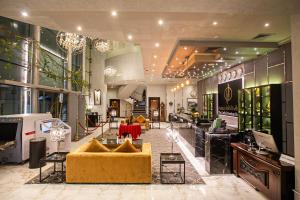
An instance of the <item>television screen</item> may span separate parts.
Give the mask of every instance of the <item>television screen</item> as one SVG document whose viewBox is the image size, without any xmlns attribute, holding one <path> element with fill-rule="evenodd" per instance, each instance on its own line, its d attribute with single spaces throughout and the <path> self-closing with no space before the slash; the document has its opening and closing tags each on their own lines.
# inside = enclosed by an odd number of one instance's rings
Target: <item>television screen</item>
<svg viewBox="0 0 300 200">
<path fill-rule="evenodd" d="M 18 123 L 0 123 L 0 141 L 14 141 L 16 138 L 16 134 L 18 126 Z"/>
</svg>

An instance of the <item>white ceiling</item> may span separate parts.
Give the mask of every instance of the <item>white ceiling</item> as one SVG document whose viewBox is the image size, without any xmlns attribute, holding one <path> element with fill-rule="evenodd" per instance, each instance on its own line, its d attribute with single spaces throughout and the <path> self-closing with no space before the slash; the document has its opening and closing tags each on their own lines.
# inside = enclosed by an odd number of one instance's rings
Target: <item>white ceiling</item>
<svg viewBox="0 0 300 200">
<path fill-rule="evenodd" d="M 265 40 L 267 42 L 279 42 L 286 39 L 290 36 L 290 15 L 300 11 L 300 0 L 294 0 L 180 0 L 75 0 L 0 0 L 0 14 L 3 16 L 38 25 L 58 30 L 73 32 L 79 32 L 75 29 L 78 25 L 82 26 L 82 30 L 79 34 L 96 37 L 121 41 L 127 41 L 127 35 L 132 34 L 133 38 L 132 42 L 140 44 L 142 51 L 144 67 L 151 68 L 145 75 L 145 81 L 151 83 L 157 83 L 162 81 L 161 74 L 167 62 L 173 48 L 177 40 L 182 39 L 191 39 L 222 41 L 249 41 L 255 36 L 260 33 L 274 33 L 274 35 Z M 25 10 L 29 13 L 29 17 L 22 17 L 20 12 Z M 118 13 L 118 17 L 112 17 L 110 12 L 115 9 Z M 157 22 L 159 18 L 164 20 L 164 26 L 159 26 Z M 266 28 L 263 26 L 266 22 L 270 23 L 270 27 Z M 213 21 L 218 21 L 217 27 L 212 25 Z M 156 42 L 161 43 L 159 48 L 155 47 Z M 157 55 L 157 60 L 152 56 Z"/>
</svg>

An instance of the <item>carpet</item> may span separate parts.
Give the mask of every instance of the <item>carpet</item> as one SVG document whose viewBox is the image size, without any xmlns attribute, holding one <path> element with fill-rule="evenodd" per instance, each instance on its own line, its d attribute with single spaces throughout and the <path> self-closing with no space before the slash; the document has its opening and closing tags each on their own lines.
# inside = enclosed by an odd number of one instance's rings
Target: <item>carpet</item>
<svg viewBox="0 0 300 200">
<path fill-rule="evenodd" d="M 151 129 L 140 136 L 141 140 L 142 138 L 144 143 L 151 143 L 152 149 L 152 184 L 161 184 L 161 179 L 159 171 L 160 171 L 160 153 L 167 153 L 171 152 L 171 144 L 168 140 L 167 136 L 165 133 L 166 129 Z M 174 143 L 174 152 L 182 154 L 185 160 L 185 184 L 206 184 L 201 177 L 197 172 L 176 143 Z M 164 171 L 169 172 L 163 177 L 173 181 L 177 181 L 180 177 L 180 173 L 172 173 L 178 171 L 178 165 L 164 165 Z M 52 174 L 48 179 L 44 180 L 43 184 L 59 184 L 61 181 L 60 174 Z M 110 130 L 104 133 L 104 138 L 112 138 L 116 137 L 117 130 Z M 28 181 L 26 184 L 40 184 L 39 179 L 39 174 Z M 47 176 L 53 172 L 53 166 L 43 171 L 43 176 Z M 65 177 L 63 181 L 65 181 Z"/>
</svg>

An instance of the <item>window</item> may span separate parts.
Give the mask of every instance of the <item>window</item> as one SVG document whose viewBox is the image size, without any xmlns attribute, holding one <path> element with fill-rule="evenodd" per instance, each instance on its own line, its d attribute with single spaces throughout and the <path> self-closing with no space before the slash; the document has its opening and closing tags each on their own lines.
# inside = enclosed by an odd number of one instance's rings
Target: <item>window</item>
<svg viewBox="0 0 300 200">
<path fill-rule="evenodd" d="M 31 113 L 31 89 L 26 88 L 22 87 L 0 84 L 0 115 L 19 114 L 27 113 Z"/>
<path fill-rule="evenodd" d="M 0 17 L 0 79 L 8 80 L 12 80 L 26 83 L 30 83 L 31 81 L 32 54 L 33 45 L 32 44 L 32 32 L 33 26 L 29 24 L 24 23 L 10 19 L 2 17 Z"/>
</svg>

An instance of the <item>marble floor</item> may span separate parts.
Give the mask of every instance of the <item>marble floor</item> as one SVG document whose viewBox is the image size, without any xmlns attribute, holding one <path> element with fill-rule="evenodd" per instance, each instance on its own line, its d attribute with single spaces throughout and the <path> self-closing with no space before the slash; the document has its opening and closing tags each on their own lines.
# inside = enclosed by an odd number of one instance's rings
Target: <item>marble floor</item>
<svg viewBox="0 0 300 200">
<path fill-rule="evenodd" d="M 200 199 L 211 200 L 216 199 L 225 200 L 229 199 L 231 200 L 236 199 L 240 200 L 253 199 L 257 200 L 266 199 L 262 194 L 258 192 L 242 180 L 232 175 L 224 175 L 212 176 L 201 174 L 205 184 L 193 185 L 138 185 L 132 184 L 128 185 L 122 184 L 43 184 L 23 184 L 38 173 L 38 169 L 28 169 L 28 162 L 23 165 L 0 165 L 0 199 L 3 200 L 9 199 L 24 200 L 36 200 L 40 199 L 45 200 L 52 199 L 59 200 L 63 199 L 64 200 L 70 199 L 74 200 L 85 199 L 97 199 L 122 200 L 128 199 L 132 200 L 136 199 L 155 200 L 159 199 L 186 200 L 191 199 L 196 200 Z M 96 132 L 77 142 L 72 143 L 72 149 L 75 149 L 79 146 L 100 133 L 97 130 Z"/>
</svg>

